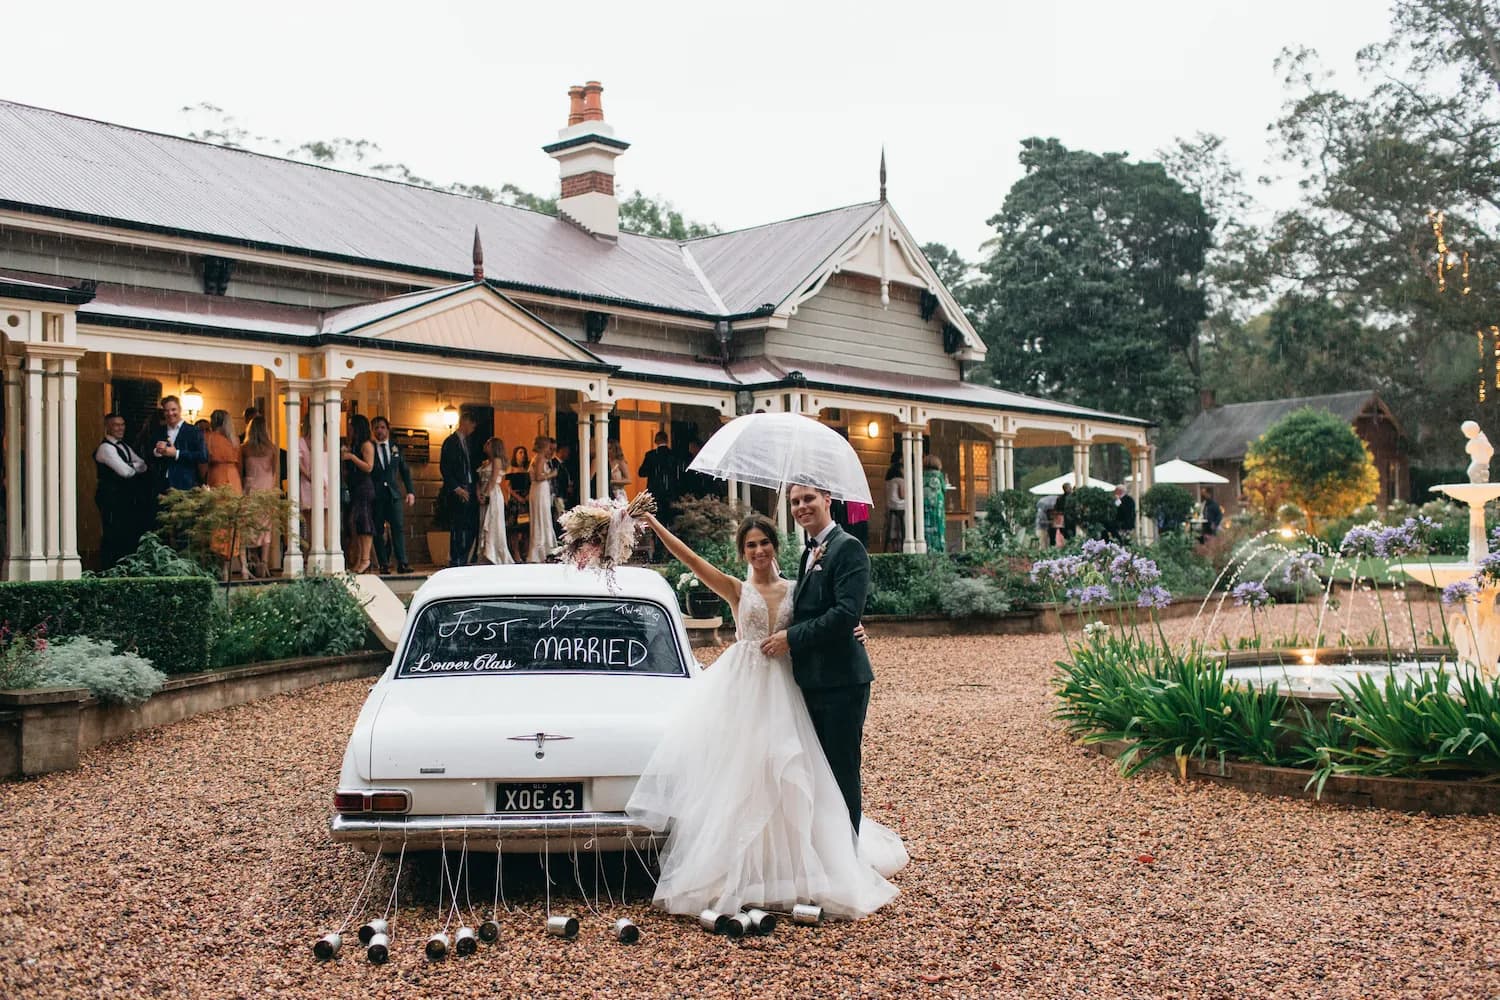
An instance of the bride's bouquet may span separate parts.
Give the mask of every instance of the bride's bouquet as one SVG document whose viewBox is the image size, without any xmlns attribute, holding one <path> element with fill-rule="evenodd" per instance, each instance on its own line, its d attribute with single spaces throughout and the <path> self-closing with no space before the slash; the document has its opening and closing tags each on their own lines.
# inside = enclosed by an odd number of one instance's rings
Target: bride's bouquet
<svg viewBox="0 0 1500 1000">
<path fill-rule="evenodd" d="M 587 501 L 564 512 L 560 518 L 562 533 L 561 544 L 553 551 L 561 560 L 578 568 L 599 571 L 611 578 L 615 567 L 629 562 L 639 538 L 647 529 L 641 518 L 643 514 L 654 514 L 658 508 L 650 492 L 642 492 L 628 502 L 616 499 Z"/>
</svg>

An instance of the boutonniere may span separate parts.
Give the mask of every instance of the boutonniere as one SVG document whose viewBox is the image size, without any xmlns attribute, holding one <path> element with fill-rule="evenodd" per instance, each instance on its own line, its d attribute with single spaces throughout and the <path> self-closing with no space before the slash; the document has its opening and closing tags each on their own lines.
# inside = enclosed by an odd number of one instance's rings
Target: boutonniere
<svg viewBox="0 0 1500 1000">
<path fill-rule="evenodd" d="M 827 548 L 826 543 L 815 546 L 813 550 L 811 560 L 809 566 L 809 571 L 818 568 Z"/>
</svg>

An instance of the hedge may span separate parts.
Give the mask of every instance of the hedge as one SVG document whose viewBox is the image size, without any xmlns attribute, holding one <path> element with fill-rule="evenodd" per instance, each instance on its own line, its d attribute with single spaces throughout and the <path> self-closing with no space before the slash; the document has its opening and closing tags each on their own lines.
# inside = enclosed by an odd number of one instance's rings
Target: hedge
<svg viewBox="0 0 1500 1000">
<path fill-rule="evenodd" d="M 215 595 L 215 582 L 206 578 L 96 578 L 64 581 L 0 582 L 0 622 L 13 631 L 26 631 L 44 624 L 50 640 L 79 635 L 113 641 L 121 651 L 133 651 L 151 661 L 156 668 L 168 674 L 200 671 L 208 667 L 212 627 L 211 610 Z"/>
</svg>

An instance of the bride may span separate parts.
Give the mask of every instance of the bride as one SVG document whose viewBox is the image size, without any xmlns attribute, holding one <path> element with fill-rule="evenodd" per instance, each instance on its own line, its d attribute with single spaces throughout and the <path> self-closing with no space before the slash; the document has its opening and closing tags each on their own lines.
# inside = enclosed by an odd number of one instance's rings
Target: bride
<svg viewBox="0 0 1500 1000">
<path fill-rule="evenodd" d="M 737 580 L 715 568 L 648 514 L 644 519 L 672 554 L 736 610 L 737 640 L 700 679 L 654 752 L 626 808 L 632 818 L 658 831 L 670 826 L 653 903 L 672 913 L 695 915 L 706 909 L 730 914 L 750 905 L 785 911 L 798 903 L 816 903 L 831 915 L 854 919 L 866 916 L 893 898 L 898 890 L 884 878 L 907 864 L 907 854 L 897 834 L 865 816 L 856 841 L 846 805 L 819 742 L 787 657 L 769 658 L 760 651 L 761 640 L 791 621 L 792 583 L 778 574 L 778 528 L 764 515 L 752 515 L 738 528 L 737 549 L 750 568 L 746 581 Z"/>
</svg>

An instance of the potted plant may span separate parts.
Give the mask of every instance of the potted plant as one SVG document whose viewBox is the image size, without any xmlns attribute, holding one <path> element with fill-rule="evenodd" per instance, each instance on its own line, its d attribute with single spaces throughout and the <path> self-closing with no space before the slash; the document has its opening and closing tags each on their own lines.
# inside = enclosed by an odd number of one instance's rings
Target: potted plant
<svg viewBox="0 0 1500 1000">
<path fill-rule="evenodd" d="M 696 619 L 720 617 L 720 598 L 693 573 L 689 571 L 679 575 L 676 588 L 683 601 L 683 606 L 688 617 Z"/>
</svg>

